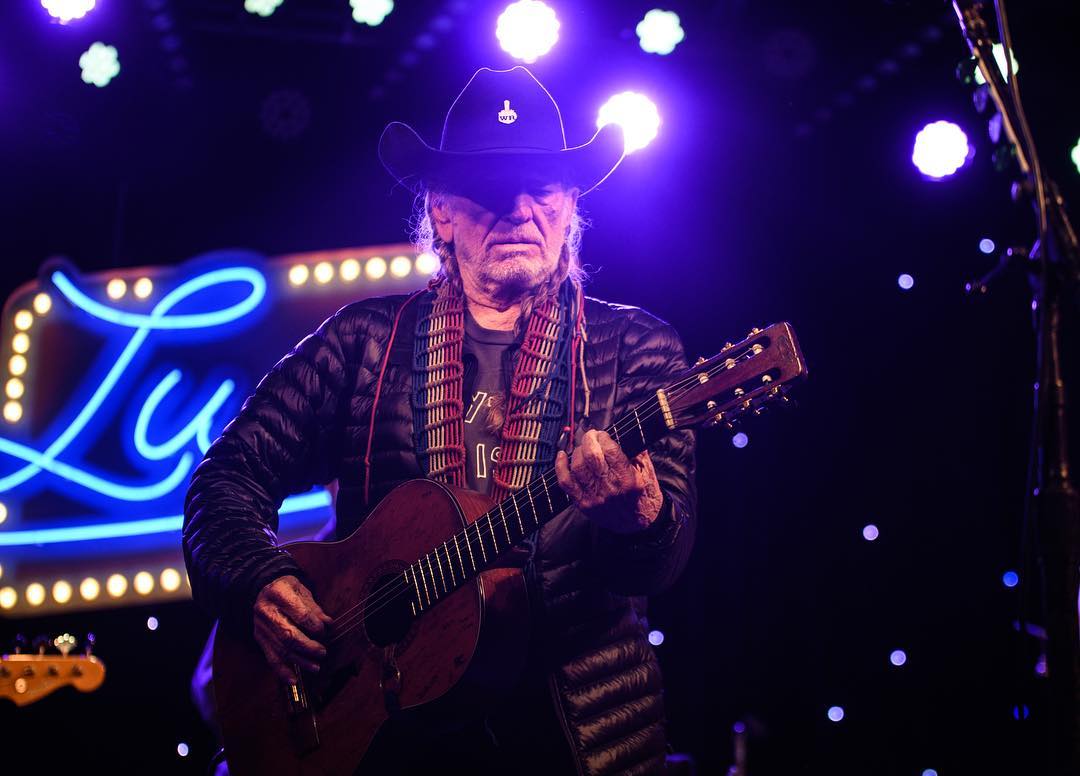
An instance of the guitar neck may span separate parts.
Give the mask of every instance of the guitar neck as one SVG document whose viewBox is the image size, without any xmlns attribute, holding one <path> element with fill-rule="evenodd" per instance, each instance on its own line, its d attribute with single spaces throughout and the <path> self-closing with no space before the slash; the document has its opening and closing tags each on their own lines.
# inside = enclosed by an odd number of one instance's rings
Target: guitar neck
<svg viewBox="0 0 1080 776">
<path fill-rule="evenodd" d="M 463 530 L 419 559 L 404 571 L 404 577 L 413 595 L 413 614 L 417 615 L 440 598 L 474 578 L 479 572 L 494 565 L 497 560 L 525 537 L 571 505 L 569 498 L 557 483 L 553 467 L 512 494 Z M 660 392 L 607 428 L 607 432 L 628 457 L 633 457 L 669 432 L 664 394 Z"/>
</svg>

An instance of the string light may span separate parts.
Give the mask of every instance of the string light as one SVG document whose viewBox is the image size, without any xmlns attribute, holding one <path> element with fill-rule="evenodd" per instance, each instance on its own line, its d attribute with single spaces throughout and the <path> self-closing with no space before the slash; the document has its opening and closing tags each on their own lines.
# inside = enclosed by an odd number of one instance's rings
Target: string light
<svg viewBox="0 0 1080 776">
<path fill-rule="evenodd" d="M 167 592 L 174 592 L 179 589 L 181 583 L 181 579 L 178 571 L 173 568 L 165 568 L 160 575 L 160 583 L 162 588 Z"/>
<path fill-rule="evenodd" d="M 339 269 L 342 280 L 349 282 L 355 281 L 360 276 L 361 270 L 361 266 L 358 260 L 349 258 L 342 262 Z"/>
<path fill-rule="evenodd" d="M 41 292 L 34 297 L 33 304 L 34 311 L 41 316 L 45 315 L 50 311 L 52 304 L 51 298 L 48 293 Z"/>
<path fill-rule="evenodd" d="M 16 354 L 9 361 L 9 371 L 14 375 L 21 376 L 27 371 L 27 359 L 22 355 Z"/>
<path fill-rule="evenodd" d="M 289 282 L 294 286 L 300 286 L 307 282 L 309 275 L 309 270 L 307 266 L 302 264 L 298 264 L 291 267 L 288 274 Z"/>
<path fill-rule="evenodd" d="M 137 280 L 133 287 L 133 292 L 136 297 L 140 299 L 146 299 L 152 294 L 153 284 L 150 278 L 143 277 Z"/>
<path fill-rule="evenodd" d="M 133 580 L 133 589 L 140 595 L 148 595 L 152 592 L 154 585 L 154 577 L 148 571 L 140 571 L 135 576 Z"/>
<path fill-rule="evenodd" d="M 314 269 L 313 274 L 316 282 L 324 285 L 330 282 L 334 276 L 334 270 L 332 265 L 326 261 L 317 263 Z"/>
<path fill-rule="evenodd" d="M 9 401 L 4 404 L 3 412 L 5 420 L 11 423 L 16 423 L 22 418 L 23 412 L 21 404 L 16 401 Z"/>
<path fill-rule="evenodd" d="M 497 19 L 496 36 L 502 48 L 512 57 L 531 64 L 550 51 L 558 40 L 560 24 L 554 10 L 539 0 L 519 0 L 507 7 Z"/>
<path fill-rule="evenodd" d="M 25 389 L 24 383 L 18 378 L 10 378 L 5 385 L 5 391 L 7 396 L 11 399 L 19 399 L 24 395 Z"/>
<path fill-rule="evenodd" d="M 80 594 L 83 599 L 88 601 L 92 601 L 97 599 L 100 593 L 101 588 L 99 583 L 94 577 L 87 577 L 80 584 Z"/>
<path fill-rule="evenodd" d="M 397 256 L 392 259 L 389 267 L 391 275 L 398 278 L 404 278 L 412 271 L 412 263 L 408 257 L 404 256 Z"/>
<path fill-rule="evenodd" d="M 113 278 L 106 284 L 106 292 L 109 298 L 115 300 L 119 300 L 126 294 L 127 286 L 126 282 L 121 278 Z"/>
<path fill-rule="evenodd" d="M 44 601 L 46 596 L 46 592 L 43 585 L 35 582 L 27 586 L 25 594 L 28 605 L 35 607 L 40 606 Z"/>
<path fill-rule="evenodd" d="M 373 257 L 366 262 L 365 269 L 365 273 L 370 280 L 377 280 L 383 277 L 387 271 L 387 263 L 382 257 Z"/>
<path fill-rule="evenodd" d="M 30 337 L 24 332 L 20 332 L 15 335 L 12 340 L 12 348 L 15 353 L 19 354 L 23 354 L 27 353 L 30 347 Z"/>
<path fill-rule="evenodd" d="M 15 328 L 21 331 L 25 331 L 31 328 L 34 319 L 32 313 L 28 310 L 20 310 L 15 313 L 14 320 Z"/>
<path fill-rule="evenodd" d="M 128 586 L 127 578 L 120 574 L 114 574 L 109 576 L 106 582 L 106 589 L 109 595 L 114 598 L 118 598 L 124 595 Z"/>
<path fill-rule="evenodd" d="M 73 592 L 72 586 L 66 580 L 59 580 L 52 586 L 52 595 L 54 600 L 60 604 L 67 604 L 71 599 Z"/>
<path fill-rule="evenodd" d="M 0 590 L 0 608 L 7 609 L 13 608 L 17 602 L 17 593 L 15 589 L 11 587 L 5 587 Z"/>
</svg>

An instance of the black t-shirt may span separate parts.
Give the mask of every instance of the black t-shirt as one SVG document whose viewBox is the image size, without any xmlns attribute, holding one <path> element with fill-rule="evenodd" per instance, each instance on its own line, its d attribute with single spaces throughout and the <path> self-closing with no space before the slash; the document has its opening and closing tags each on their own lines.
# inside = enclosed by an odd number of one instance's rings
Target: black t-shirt
<svg viewBox="0 0 1080 776">
<path fill-rule="evenodd" d="M 509 365 L 506 358 L 506 352 L 516 339 L 514 332 L 482 328 L 470 314 L 466 311 L 463 353 L 476 359 L 476 372 L 472 381 L 471 395 L 466 398 L 464 420 L 464 440 L 466 451 L 466 480 L 468 488 L 484 493 L 489 493 L 492 480 L 492 468 L 499 459 L 500 429 L 509 383 Z"/>
</svg>

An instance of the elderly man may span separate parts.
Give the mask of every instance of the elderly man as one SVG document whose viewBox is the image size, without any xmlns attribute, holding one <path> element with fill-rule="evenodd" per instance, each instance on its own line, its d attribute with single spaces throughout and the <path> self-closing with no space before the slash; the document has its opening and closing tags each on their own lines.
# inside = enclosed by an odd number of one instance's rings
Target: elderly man
<svg viewBox="0 0 1080 776">
<path fill-rule="evenodd" d="M 681 343 L 673 328 L 640 310 L 586 298 L 581 292 L 579 199 L 607 177 L 624 156 L 621 130 L 606 126 L 586 145 L 567 149 L 558 106 L 527 69 L 479 70 L 451 106 L 437 150 L 402 123 L 390 124 L 380 140 L 380 159 L 397 180 L 423 196 L 417 237 L 421 247 L 437 254 L 442 267 L 428 290 L 414 295 L 363 300 L 339 310 L 272 369 L 196 470 L 187 499 L 183 543 L 195 598 L 228 625 L 249 631 L 283 682 L 293 681 L 292 666 L 318 672 L 329 618 L 304 583 L 298 565 L 272 539 L 277 509 L 285 495 L 337 480 L 337 534 L 347 537 L 391 488 L 408 479 L 429 478 L 504 498 L 552 466 L 573 505 L 528 537 L 521 546 L 534 626 L 528 666 L 518 685 L 501 704 L 451 737 L 386 731 L 364 761 L 370 772 L 451 772 L 641 774 L 663 770 L 667 749 L 659 668 L 646 636 L 643 598 L 670 585 L 685 565 L 695 533 L 693 435 L 679 431 L 629 460 L 604 429 L 686 367 Z"/>
</svg>

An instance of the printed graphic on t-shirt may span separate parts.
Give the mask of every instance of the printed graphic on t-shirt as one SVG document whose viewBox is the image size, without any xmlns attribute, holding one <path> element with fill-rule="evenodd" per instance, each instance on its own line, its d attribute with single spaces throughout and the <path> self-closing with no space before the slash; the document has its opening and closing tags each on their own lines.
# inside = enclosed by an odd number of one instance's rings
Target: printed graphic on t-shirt
<svg viewBox="0 0 1080 776">
<path fill-rule="evenodd" d="M 487 391 L 476 391 L 473 396 L 463 423 L 480 427 L 465 435 L 475 440 L 471 458 L 475 463 L 475 469 L 474 476 L 476 480 L 486 480 L 494 464 L 498 462 L 501 451 L 501 447 L 497 445 L 497 436 L 487 431 L 488 414 L 493 402 L 497 397 Z"/>
</svg>

